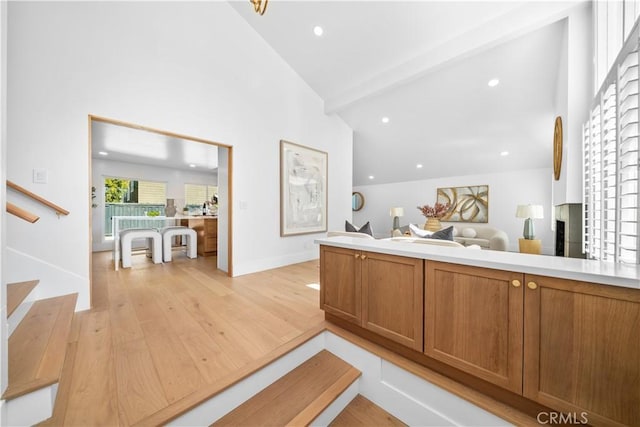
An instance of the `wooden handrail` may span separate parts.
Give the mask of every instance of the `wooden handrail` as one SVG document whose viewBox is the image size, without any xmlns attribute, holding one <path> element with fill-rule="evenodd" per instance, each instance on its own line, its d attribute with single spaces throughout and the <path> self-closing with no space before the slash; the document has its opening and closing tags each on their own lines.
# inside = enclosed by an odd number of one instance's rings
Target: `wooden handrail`
<svg viewBox="0 0 640 427">
<path fill-rule="evenodd" d="M 27 189 L 16 184 L 11 181 L 7 180 L 6 183 L 8 187 L 13 189 L 31 198 L 52 209 L 59 215 L 68 215 L 70 212 L 61 207 L 28 190 Z"/>
<path fill-rule="evenodd" d="M 19 217 L 20 218 L 31 223 L 34 223 L 39 220 L 39 216 L 36 215 L 30 212 L 11 203 L 7 202 L 6 205 L 6 211 L 9 213 Z"/>
</svg>

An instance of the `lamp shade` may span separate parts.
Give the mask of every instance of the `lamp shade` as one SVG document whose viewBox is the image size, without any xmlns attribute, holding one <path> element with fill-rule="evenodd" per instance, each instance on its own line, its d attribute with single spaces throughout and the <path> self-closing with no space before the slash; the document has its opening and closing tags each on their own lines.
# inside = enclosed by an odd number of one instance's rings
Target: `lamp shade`
<svg viewBox="0 0 640 427">
<path fill-rule="evenodd" d="M 544 218 L 543 211 L 543 206 L 539 205 L 534 205 L 528 204 L 530 205 L 517 205 L 516 216 L 518 218 L 525 218 L 540 219 Z"/>
<path fill-rule="evenodd" d="M 395 207 L 390 209 L 390 216 L 393 217 L 402 217 L 404 214 L 403 208 L 401 207 Z"/>
</svg>

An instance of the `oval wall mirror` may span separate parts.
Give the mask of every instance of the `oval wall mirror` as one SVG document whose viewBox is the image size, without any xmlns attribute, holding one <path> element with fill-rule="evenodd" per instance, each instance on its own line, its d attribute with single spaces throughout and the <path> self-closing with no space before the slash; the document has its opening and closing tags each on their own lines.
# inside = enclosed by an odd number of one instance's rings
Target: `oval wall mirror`
<svg viewBox="0 0 640 427">
<path fill-rule="evenodd" d="M 364 205 L 364 196 L 359 192 L 353 192 L 352 195 L 352 210 L 354 211 L 358 211 L 362 209 Z"/>
</svg>

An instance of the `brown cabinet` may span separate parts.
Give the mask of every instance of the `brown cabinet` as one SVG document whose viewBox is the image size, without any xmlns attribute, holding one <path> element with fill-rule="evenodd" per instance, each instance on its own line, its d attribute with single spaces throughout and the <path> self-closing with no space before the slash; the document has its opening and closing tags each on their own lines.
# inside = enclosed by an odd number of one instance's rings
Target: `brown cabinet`
<svg viewBox="0 0 640 427">
<path fill-rule="evenodd" d="M 524 356 L 524 395 L 528 398 L 560 411 L 580 414 L 584 411 L 590 425 L 640 425 L 640 291 L 540 276 L 527 275 L 525 279 L 524 300 L 525 329 Z"/>
<path fill-rule="evenodd" d="M 321 246 L 321 269 L 320 279 L 321 283 L 320 303 L 325 312 L 349 321 L 387 338 L 419 351 L 423 349 L 423 309 L 422 305 L 423 293 L 423 261 L 418 259 L 338 248 Z"/>
<path fill-rule="evenodd" d="M 424 354 L 517 393 L 522 393 L 523 315 L 523 275 L 518 273 L 430 261 L 425 262 L 426 273 L 424 307 L 425 313 L 424 324 Z"/>
<path fill-rule="evenodd" d="M 359 325 L 361 324 L 361 308 L 362 304 L 361 293 L 361 274 L 360 253 L 354 250 L 322 246 L 320 256 L 320 282 L 321 286 L 320 297 L 320 308 L 329 313 Z"/>
<path fill-rule="evenodd" d="M 419 259 L 365 252 L 361 254 L 362 275 L 362 326 L 367 329 L 380 335 L 421 352 L 423 348 L 423 261 Z"/>
<path fill-rule="evenodd" d="M 197 252 L 199 256 L 212 256 L 217 254 L 217 234 L 218 218 L 208 218 L 204 217 L 202 218 L 193 218 L 181 220 L 181 224 L 189 227 L 193 229 L 197 232 Z"/>
</svg>

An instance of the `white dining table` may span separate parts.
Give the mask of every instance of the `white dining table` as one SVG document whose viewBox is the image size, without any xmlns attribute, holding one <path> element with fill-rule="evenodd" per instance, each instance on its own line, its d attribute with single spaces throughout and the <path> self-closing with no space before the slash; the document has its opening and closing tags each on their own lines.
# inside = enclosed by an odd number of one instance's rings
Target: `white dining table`
<svg viewBox="0 0 640 427">
<path fill-rule="evenodd" d="M 113 255 L 115 270 L 119 270 L 120 258 L 121 258 L 120 247 L 120 238 L 119 234 L 121 230 L 120 222 L 125 220 L 146 221 L 164 221 L 164 226 L 176 225 L 178 220 L 187 219 L 198 219 L 207 218 L 210 216 L 187 216 L 177 215 L 173 217 L 161 216 L 112 216 L 112 234 L 114 242 Z"/>
</svg>

